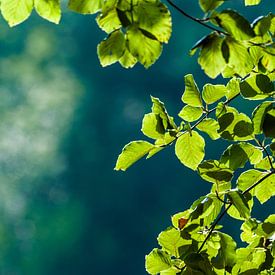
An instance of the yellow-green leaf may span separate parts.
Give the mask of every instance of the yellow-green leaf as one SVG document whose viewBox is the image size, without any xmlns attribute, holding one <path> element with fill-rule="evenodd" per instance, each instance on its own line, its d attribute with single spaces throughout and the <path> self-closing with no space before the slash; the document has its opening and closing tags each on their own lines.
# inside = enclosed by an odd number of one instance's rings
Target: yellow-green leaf
<svg viewBox="0 0 275 275">
<path fill-rule="evenodd" d="M 51 22 L 58 24 L 60 20 L 61 16 L 60 0 L 34 0 L 34 6 L 37 13 L 42 17 L 46 19 Z"/>
</svg>

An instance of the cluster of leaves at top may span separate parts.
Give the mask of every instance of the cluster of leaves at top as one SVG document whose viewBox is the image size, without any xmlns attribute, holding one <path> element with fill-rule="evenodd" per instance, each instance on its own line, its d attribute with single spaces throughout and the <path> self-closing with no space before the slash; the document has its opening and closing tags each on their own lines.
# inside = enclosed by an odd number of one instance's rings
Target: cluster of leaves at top
<svg viewBox="0 0 275 275">
<path fill-rule="evenodd" d="M 254 198 L 263 204 L 275 195 L 275 103 L 274 99 L 275 61 L 275 14 L 270 14 L 258 18 L 251 24 L 237 12 L 229 9 L 221 11 L 216 10 L 223 4 L 224 0 L 199 0 L 199 4 L 205 15 L 204 19 L 191 18 L 213 31 L 197 43 L 190 52 L 191 56 L 199 49 L 198 63 L 209 77 L 215 78 L 220 74 L 229 80 L 226 85 L 205 84 L 201 92 L 191 74 L 185 76 L 185 90 L 182 97 L 183 107 L 179 114 L 182 121 L 178 126 L 167 111 L 164 105 L 158 98 L 152 97 L 152 112 L 145 115 L 142 124 L 142 133 L 154 141 L 139 140 L 131 142 L 125 146 L 118 158 L 115 169 L 124 171 L 145 155 L 149 158 L 170 145 L 175 144 L 175 153 L 182 164 L 198 172 L 201 177 L 212 184 L 210 192 L 193 203 L 191 207 L 185 211 L 175 214 L 172 218 L 172 226 L 159 234 L 158 241 L 161 248 L 155 248 L 146 258 L 146 269 L 149 274 L 171 275 L 180 274 L 275 274 L 275 214 L 271 214 L 262 222 L 251 216 Z M 172 26 L 170 13 L 166 6 L 158 0 L 68 0 L 68 8 L 82 14 L 91 14 L 98 13 L 96 20 L 100 28 L 107 33 L 107 37 L 98 46 L 98 54 L 101 64 L 105 66 L 118 62 L 125 68 L 131 68 L 138 62 L 147 68 L 157 60 L 161 53 L 163 43 L 168 43 Z M 41 17 L 58 24 L 61 17 L 61 0 L 1 0 L 0 7 L 3 16 L 12 27 L 28 19 L 34 8 Z M 231 236 L 221 232 L 219 222 L 225 214 L 243 221 L 241 237 L 242 241 L 247 243 L 246 247 L 238 248 Z M 205 160 L 205 138 L 206 134 L 212 139 L 225 139 L 231 143 L 217 160 Z M 245 100 L 260 101 L 250 117 L 229 105 L 237 96 Z M 245 5 L 257 5 L 261 0 L 244 0 Z M 234 181 L 234 173 L 239 176 Z M 243 168 L 242 173 L 235 171 Z"/>
</svg>

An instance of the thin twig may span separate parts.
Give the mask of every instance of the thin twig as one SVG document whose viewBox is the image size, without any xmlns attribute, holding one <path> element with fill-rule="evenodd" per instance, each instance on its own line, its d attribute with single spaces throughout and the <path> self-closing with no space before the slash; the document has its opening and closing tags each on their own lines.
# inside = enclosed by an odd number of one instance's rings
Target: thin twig
<svg viewBox="0 0 275 275">
<path fill-rule="evenodd" d="M 265 153 L 268 158 L 268 159 L 270 166 L 271 170 L 275 170 L 274 166 L 273 165 L 271 157 L 265 146 L 263 145 L 261 141 L 256 138 L 255 139 L 255 140 L 257 143 L 262 149 Z"/>
<path fill-rule="evenodd" d="M 178 11 L 186 17 L 190 19 L 207 28 L 217 32 L 217 33 L 225 35 L 227 35 L 229 34 L 225 32 L 216 28 L 206 24 L 205 22 L 209 20 L 210 19 L 202 19 L 196 18 L 190 15 L 180 8 L 170 0 L 167 0 L 168 3 L 172 6 Z"/>
<path fill-rule="evenodd" d="M 206 237 L 203 242 L 199 248 L 198 252 L 196 253 L 200 253 L 202 250 L 207 241 L 210 237 L 213 231 L 219 222 L 228 211 L 233 204 L 232 201 L 223 211 L 212 225 Z M 244 191 L 242 193 L 243 195 L 249 192 L 258 185 L 266 179 L 272 175 L 275 174 L 275 171 L 271 171 L 262 178 L 248 188 Z"/>
</svg>

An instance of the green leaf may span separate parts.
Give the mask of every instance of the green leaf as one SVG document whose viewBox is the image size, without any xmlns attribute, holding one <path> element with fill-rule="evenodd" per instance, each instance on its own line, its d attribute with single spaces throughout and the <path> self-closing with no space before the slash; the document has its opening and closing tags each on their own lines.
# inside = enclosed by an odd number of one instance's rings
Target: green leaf
<svg viewBox="0 0 275 275">
<path fill-rule="evenodd" d="M 245 0 L 245 5 L 248 6 L 257 5 L 262 1 L 260 0 Z"/>
<path fill-rule="evenodd" d="M 93 14 L 97 12 L 101 9 L 102 3 L 103 5 L 104 0 L 81 0 L 83 1 L 75 0 L 69 0 L 69 2 L 68 7 L 72 10 L 79 13 L 84 14 Z"/>
<path fill-rule="evenodd" d="M 230 34 L 237 40 L 248 40 L 255 36 L 252 28 L 251 27 L 249 22 L 242 16 L 235 11 L 231 10 L 228 9 L 223 11 L 215 16 L 214 18 L 218 25 L 224 29 Z"/>
<path fill-rule="evenodd" d="M 179 117 L 186 121 L 191 122 L 195 121 L 199 119 L 203 113 L 203 111 L 201 107 L 194 107 L 187 105 L 183 107 L 183 108 L 178 115 L 179 115 Z"/>
<path fill-rule="evenodd" d="M 46 19 L 51 22 L 58 24 L 60 20 L 61 16 L 60 0 L 34 0 L 34 6 L 38 14 L 42 17 Z"/>
<path fill-rule="evenodd" d="M 150 274 L 156 274 L 160 273 L 160 272 L 170 268 L 172 265 L 169 255 L 165 252 L 159 249 L 153 249 L 149 255 L 146 255 L 146 271 Z"/>
<path fill-rule="evenodd" d="M 227 90 L 225 86 L 223 85 L 217 85 L 207 84 L 203 86 L 202 96 L 203 100 L 208 104 L 211 104 L 219 100 L 227 94 Z"/>
<path fill-rule="evenodd" d="M 249 77 L 240 83 L 240 87 L 242 96 L 251 100 L 255 100 L 264 99 L 270 96 L 275 93 L 274 86 L 272 82 L 268 76 L 261 74 L 257 74 Z"/>
<path fill-rule="evenodd" d="M 220 128 L 217 133 L 220 133 L 222 138 L 229 140 L 244 141 L 253 139 L 253 126 L 251 121 L 249 117 L 242 113 L 238 113 L 235 109 L 231 107 L 227 107 L 227 112 L 218 117 L 218 121 Z"/>
<path fill-rule="evenodd" d="M 268 111 L 272 109 L 273 103 L 272 101 L 266 101 L 256 107 L 253 112 L 252 116 L 252 120 L 255 134 L 260 134 L 262 133 L 262 129 L 265 116 Z"/>
<path fill-rule="evenodd" d="M 275 138 L 275 109 L 273 106 L 273 109 L 269 110 L 265 115 L 262 127 L 263 131 L 263 132 L 266 137 Z"/>
<path fill-rule="evenodd" d="M 178 257 L 176 258 L 180 257 L 179 250 L 180 247 L 187 244 L 188 243 L 189 245 L 189 242 L 183 239 L 179 230 L 178 230 L 173 227 L 169 227 L 164 231 L 160 233 L 157 239 L 159 244 L 162 248 L 163 250 L 167 252 L 173 256 Z"/>
<path fill-rule="evenodd" d="M 116 30 L 121 28 L 122 26 L 121 22 L 118 15 L 116 7 L 112 9 L 107 11 L 108 12 L 103 13 L 103 12 L 99 15 L 98 16 L 96 20 L 98 25 L 101 29 L 107 33 L 110 33 Z"/>
<path fill-rule="evenodd" d="M 199 3 L 201 8 L 205 13 L 215 9 L 224 3 L 224 0 L 199 0 Z"/>
<path fill-rule="evenodd" d="M 213 259 L 212 261 L 213 265 L 219 269 L 225 268 L 227 270 L 231 270 L 232 266 L 235 264 L 236 260 L 236 243 L 232 238 L 232 237 L 224 233 L 220 232 L 217 233 L 220 237 L 220 245 L 221 247 L 218 254 L 217 258 Z"/>
<path fill-rule="evenodd" d="M 197 47 L 201 47 L 201 51 L 198 59 L 198 63 L 199 63 L 201 67 L 208 76 L 212 78 L 216 78 L 224 69 L 226 65 L 226 63 L 222 53 L 222 46 L 223 38 L 221 38 L 218 34 L 214 33 L 212 33 L 206 37 L 195 46 L 193 47 L 194 51 Z"/>
<path fill-rule="evenodd" d="M 127 48 L 126 48 L 122 56 L 119 60 L 119 63 L 125 68 L 131 68 L 137 63 L 137 59 L 131 54 Z"/>
<path fill-rule="evenodd" d="M 229 36 L 224 39 L 222 46 L 223 54 L 227 64 L 227 66 L 223 72 L 223 76 L 226 77 L 231 77 L 235 75 L 236 74 L 242 77 L 244 77 L 249 73 L 251 72 L 254 66 L 253 61 L 247 50 L 247 49 L 241 42 L 236 40 Z"/>
<path fill-rule="evenodd" d="M 8 22 L 9 26 L 14 26 L 19 24 L 27 19 L 30 15 L 32 11 L 33 7 L 33 0 L 1 0 L 1 11 L 4 18 L 7 22 Z"/>
<path fill-rule="evenodd" d="M 164 103 L 157 98 L 152 96 L 151 95 L 151 100 L 153 104 L 151 109 L 153 110 L 151 111 L 157 115 L 159 115 L 162 120 L 162 123 L 165 130 L 168 129 L 177 129 L 177 127 L 175 123 L 174 122 L 173 117 L 169 116 L 169 115 L 165 107 Z"/>
<path fill-rule="evenodd" d="M 275 175 L 271 173 L 271 175 L 261 182 L 256 186 L 252 189 L 251 193 L 257 197 L 257 198 L 262 204 L 268 200 L 273 196 L 275 195 Z M 238 188 L 243 191 L 245 190 L 254 184 L 255 184 L 265 176 L 268 174 L 254 169 L 246 171 L 240 175 L 237 181 Z"/>
<path fill-rule="evenodd" d="M 253 22 L 252 26 L 254 31 L 256 35 L 261 36 L 265 35 L 269 30 L 270 29 L 272 17 L 271 14 L 270 14 L 266 16 L 262 16 L 258 18 Z"/>
<path fill-rule="evenodd" d="M 183 134 L 177 139 L 175 147 L 175 151 L 176 155 L 181 162 L 186 166 L 194 170 L 196 170 L 199 164 L 200 164 L 204 157 L 204 152 L 205 142 L 203 138 L 195 131 L 192 131 L 191 135 L 187 132 Z"/>
<path fill-rule="evenodd" d="M 169 11 L 165 5 L 158 1 L 146 2 L 141 1 L 138 6 L 136 11 L 135 16 L 137 16 L 137 21 L 140 29 L 144 30 L 150 33 L 160 42 L 164 43 L 168 43 L 171 35 L 172 28 L 172 24 L 171 17 Z"/>
<path fill-rule="evenodd" d="M 233 176 L 233 171 L 223 164 L 216 160 L 209 160 L 203 162 L 198 166 L 198 170 L 199 174 L 203 179 L 212 183 L 230 182 Z"/>
<path fill-rule="evenodd" d="M 187 76 L 186 74 L 184 78 L 185 86 L 185 90 L 182 97 L 182 101 L 187 104 L 193 107 L 203 107 L 202 101 L 201 99 L 199 90 L 195 81 L 194 80 L 193 75 L 189 74 Z"/>
<path fill-rule="evenodd" d="M 132 25 L 132 26 L 128 28 L 126 35 L 127 46 L 131 54 L 146 68 L 150 67 L 159 57 L 162 51 L 162 46 L 160 42 L 151 37 L 148 37 L 148 34 L 140 29 L 139 29 L 137 25 Z"/>
<path fill-rule="evenodd" d="M 261 159 L 261 161 L 254 166 L 254 168 L 259 169 L 266 170 L 264 171 L 269 170 L 271 169 L 270 160 L 269 162 L 269 158 L 267 155 L 265 158 Z M 274 157 L 270 156 L 270 159 L 273 164 L 273 158 Z"/>
<path fill-rule="evenodd" d="M 118 31 L 113 32 L 109 35 L 107 39 L 104 40 L 98 45 L 97 50 L 101 65 L 104 67 L 112 64 L 118 61 L 122 56 L 124 52 L 125 48 L 125 39 L 123 34 L 120 30 L 116 30 Z"/>
<path fill-rule="evenodd" d="M 129 143 L 123 148 L 121 153 L 118 158 L 116 163 L 115 170 L 120 170 L 125 171 L 133 164 L 141 158 L 150 152 L 150 150 L 154 148 L 154 147 L 155 146 L 148 142 L 144 141 L 134 141 Z"/>
<path fill-rule="evenodd" d="M 219 129 L 219 125 L 217 121 L 211 118 L 206 118 L 197 125 L 196 128 L 206 133 L 210 136 L 211 139 L 215 140 L 219 138 L 220 138 L 220 136 L 217 131 Z"/>
<path fill-rule="evenodd" d="M 142 124 L 142 129 L 140 130 L 144 133 L 143 134 L 149 137 L 154 139 L 163 138 L 165 131 L 164 126 L 163 126 L 161 117 L 157 114 L 153 113 L 149 113 L 144 116 Z"/>
<path fill-rule="evenodd" d="M 246 219 L 248 219 L 250 216 L 250 210 L 247 202 L 243 194 L 238 190 L 229 190 L 231 191 L 227 192 L 227 196 L 228 196 L 230 200 L 239 212 L 240 216 Z"/>
<path fill-rule="evenodd" d="M 270 149 L 272 152 L 273 156 L 275 156 L 275 142 L 273 139 L 273 141 L 270 145 Z"/>
<path fill-rule="evenodd" d="M 239 79 L 233 78 L 227 83 L 226 87 L 227 91 L 227 95 L 226 96 L 227 100 L 229 100 L 233 98 L 239 94 L 240 92 L 240 87 L 239 83 L 240 83 Z"/>
</svg>

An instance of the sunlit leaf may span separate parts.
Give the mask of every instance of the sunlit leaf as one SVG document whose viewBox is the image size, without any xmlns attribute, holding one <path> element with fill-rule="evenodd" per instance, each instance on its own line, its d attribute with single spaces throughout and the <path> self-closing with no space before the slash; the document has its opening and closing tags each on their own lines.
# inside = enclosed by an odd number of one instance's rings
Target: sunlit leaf
<svg viewBox="0 0 275 275">
<path fill-rule="evenodd" d="M 122 56 L 124 52 L 125 48 L 125 39 L 123 34 L 121 31 L 117 30 L 118 31 L 113 32 L 109 35 L 107 39 L 104 40 L 98 45 L 97 50 L 101 65 L 103 66 L 107 66 L 112 64 L 118 61 Z"/>
<path fill-rule="evenodd" d="M 126 43 L 131 54 L 146 68 L 150 67 L 158 58 L 160 55 L 162 51 L 162 47 L 161 43 L 153 38 L 148 36 L 146 32 L 142 31 L 137 25 L 133 25 L 127 29 L 126 38 L 127 43 Z"/>
<path fill-rule="evenodd" d="M 203 107 L 202 102 L 200 95 L 200 93 L 196 83 L 194 80 L 193 75 L 189 74 L 187 76 L 186 74 L 184 78 L 185 86 L 185 90 L 182 97 L 182 101 L 187 104 L 193 107 Z"/>
<path fill-rule="evenodd" d="M 229 190 L 231 191 L 227 192 L 227 196 L 228 196 L 230 200 L 236 208 L 238 211 L 241 217 L 247 219 L 250 217 L 250 210 L 247 202 L 244 196 L 240 191 L 236 190 Z"/>
<path fill-rule="evenodd" d="M 200 176 L 205 180 L 214 183 L 226 182 L 230 182 L 233 176 L 233 171 L 229 168 L 223 164 L 216 160 L 209 160 L 201 163 L 198 167 L 198 171 Z"/>
<path fill-rule="evenodd" d="M 116 30 L 122 27 L 122 24 L 119 18 L 116 7 L 115 9 L 114 7 L 113 9 L 109 10 L 105 13 L 101 13 L 97 18 L 96 20 L 98 25 L 101 29 L 107 33 L 111 33 L 111 32 Z"/>
<path fill-rule="evenodd" d="M 33 0 L 1 0 L 1 12 L 3 16 L 10 26 L 14 26 L 19 24 L 27 19 L 30 15 L 32 11 L 33 7 Z"/>
<path fill-rule="evenodd" d="M 199 119 L 203 113 L 203 111 L 201 107 L 194 107 L 187 105 L 183 107 L 183 108 L 178 115 L 184 120 L 190 122 L 191 122 L 195 121 Z"/>
<path fill-rule="evenodd" d="M 257 74 L 249 77 L 240 83 L 240 88 L 242 96 L 253 100 L 264 99 L 270 96 L 275 93 L 274 86 L 272 82 L 268 76 L 261 74 Z"/>
<path fill-rule="evenodd" d="M 210 136 L 211 139 L 215 140 L 219 138 L 220 136 L 217 131 L 219 129 L 219 125 L 217 121 L 211 118 L 206 118 L 195 127 L 198 129 L 206 133 Z"/>
<path fill-rule="evenodd" d="M 191 135 L 187 132 L 183 134 L 177 139 L 175 147 L 175 152 L 179 160 L 186 166 L 194 170 L 196 170 L 201 161 L 203 160 L 204 156 L 204 152 L 205 142 L 203 138 L 195 131 L 192 131 Z"/>
<path fill-rule="evenodd" d="M 94 1 L 86 0 L 81 0 L 83 1 L 75 0 L 69 0 L 69 2 L 68 7 L 72 10 L 79 13 L 84 14 L 92 14 L 97 12 L 101 9 L 102 3 L 103 5 L 104 0 L 92 0 Z"/>
<path fill-rule="evenodd" d="M 121 153 L 118 158 L 116 163 L 115 170 L 120 170 L 124 171 L 128 169 L 131 165 L 147 154 L 148 154 L 150 150 L 154 148 L 154 147 L 155 146 L 148 142 L 144 141 L 134 141 L 129 143 L 123 148 Z"/>
<path fill-rule="evenodd" d="M 247 40 L 251 39 L 254 35 L 253 29 L 251 27 L 249 22 L 242 16 L 235 11 L 231 10 L 228 9 L 223 11 L 215 16 L 215 19 L 218 25 L 224 29 L 230 34 L 237 40 Z"/>
<path fill-rule="evenodd" d="M 42 17 L 54 23 L 59 23 L 61 16 L 60 0 L 34 0 L 34 6 L 38 14 Z"/>
<path fill-rule="evenodd" d="M 156 274 L 160 273 L 160 272 L 170 268 L 172 265 L 169 255 L 165 252 L 159 249 L 154 249 L 150 254 L 146 255 L 146 271 L 150 274 Z"/>
<path fill-rule="evenodd" d="M 227 94 L 227 90 L 225 86 L 223 85 L 217 85 L 207 84 L 203 86 L 202 96 L 203 100 L 208 104 L 211 104 L 219 100 Z"/>
<path fill-rule="evenodd" d="M 275 109 L 274 107 L 265 114 L 262 126 L 263 132 L 266 137 L 268 137 L 275 138 Z"/>
<path fill-rule="evenodd" d="M 199 0 L 199 3 L 201 8 L 204 12 L 208 12 L 215 9 L 224 3 L 224 1 L 222 0 Z"/>
<path fill-rule="evenodd" d="M 262 1 L 260 0 L 245 0 L 245 5 L 248 6 L 257 5 Z"/>
</svg>

